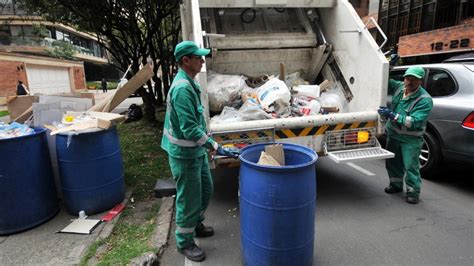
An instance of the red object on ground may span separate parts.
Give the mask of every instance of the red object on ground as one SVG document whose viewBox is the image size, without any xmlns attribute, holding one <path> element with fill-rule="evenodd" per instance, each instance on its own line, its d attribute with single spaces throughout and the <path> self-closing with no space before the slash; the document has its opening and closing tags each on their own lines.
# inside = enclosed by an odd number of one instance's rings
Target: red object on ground
<svg viewBox="0 0 474 266">
<path fill-rule="evenodd" d="M 101 218 L 101 221 L 107 222 L 110 221 L 123 210 L 125 206 L 124 205 L 120 203 L 115 206 L 106 214 Z"/>
</svg>

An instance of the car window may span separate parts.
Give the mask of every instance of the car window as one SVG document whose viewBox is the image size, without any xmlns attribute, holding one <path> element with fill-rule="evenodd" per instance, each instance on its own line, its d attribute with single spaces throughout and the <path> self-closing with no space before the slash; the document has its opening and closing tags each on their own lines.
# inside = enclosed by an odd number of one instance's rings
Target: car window
<svg viewBox="0 0 474 266">
<path fill-rule="evenodd" d="M 439 69 L 430 69 L 427 80 L 426 87 L 427 92 L 433 97 L 443 96 L 447 96 L 453 94 L 456 90 L 456 84 L 455 82 L 449 73 L 443 70 Z"/>
<path fill-rule="evenodd" d="M 404 79 L 403 74 L 404 76 L 405 69 L 397 69 L 399 70 L 394 70 L 390 71 L 390 75 L 389 73 L 390 79 L 391 79 L 399 81 L 403 81 Z M 394 91 L 389 90 L 388 93 L 388 95 L 393 95 Z"/>
</svg>

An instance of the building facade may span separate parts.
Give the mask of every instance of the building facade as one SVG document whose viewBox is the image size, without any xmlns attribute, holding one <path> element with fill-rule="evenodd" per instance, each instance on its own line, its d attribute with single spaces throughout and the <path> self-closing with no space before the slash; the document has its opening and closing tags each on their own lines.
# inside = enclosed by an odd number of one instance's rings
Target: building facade
<svg viewBox="0 0 474 266">
<path fill-rule="evenodd" d="M 107 67 L 109 61 L 106 51 L 99 45 L 95 37 L 87 33 L 76 30 L 70 26 L 49 22 L 39 16 L 29 15 L 17 7 L 15 0 L 0 0 L 0 96 L 14 95 L 16 91 L 16 84 L 20 80 L 30 89 L 31 93 L 50 93 L 71 92 L 86 88 L 86 74 L 88 68 L 94 69 L 94 75 L 99 69 Z M 62 53 L 68 53 L 73 58 L 65 59 L 59 59 Z M 97 80 L 103 76 L 99 76 L 91 78 Z"/>
<path fill-rule="evenodd" d="M 404 64 L 427 63 L 435 63 L 456 55 L 472 51 L 474 47 L 474 0 L 350 0 L 355 9 L 365 23 L 371 17 L 376 20 L 387 37 L 387 41 L 383 48 L 386 53 L 398 53 L 402 58 Z M 369 23 L 368 27 L 380 45 L 384 42 L 382 35 L 378 33 L 374 25 Z"/>
<path fill-rule="evenodd" d="M 474 0 L 380 0 L 378 19 L 381 29 L 386 33 L 388 38 L 387 49 L 391 49 L 402 57 L 404 64 L 421 63 L 433 63 L 441 61 L 455 55 L 472 51 L 474 47 Z"/>
</svg>

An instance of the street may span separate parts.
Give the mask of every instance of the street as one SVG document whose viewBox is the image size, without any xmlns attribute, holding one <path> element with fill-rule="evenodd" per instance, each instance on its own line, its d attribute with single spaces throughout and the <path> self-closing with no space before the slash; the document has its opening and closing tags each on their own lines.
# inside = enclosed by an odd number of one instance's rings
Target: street
<svg viewBox="0 0 474 266">
<path fill-rule="evenodd" d="M 316 229 L 314 253 L 314 265 L 464 265 L 474 265 L 474 179 L 461 171 L 469 173 L 473 169 L 461 169 L 457 166 L 449 167 L 440 172 L 440 179 L 435 181 L 423 180 L 421 198 L 419 205 L 412 205 L 405 202 L 403 193 L 392 195 L 385 194 L 383 189 L 388 183 L 388 179 L 383 161 L 361 162 L 352 165 L 336 164 L 325 157 L 317 160 L 317 186 Z M 237 191 L 238 186 L 237 179 L 238 172 L 235 168 L 232 173 L 219 171 L 214 174 L 215 186 L 214 196 L 207 213 L 206 225 L 212 225 L 217 233 L 214 237 L 198 240 L 201 247 L 205 250 L 207 257 L 201 265 L 241 265 L 239 215 Z M 174 235 L 174 228 L 172 228 L 169 245 L 161 260 L 162 265 L 200 265 L 184 258 L 175 248 Z"/>
</svg>

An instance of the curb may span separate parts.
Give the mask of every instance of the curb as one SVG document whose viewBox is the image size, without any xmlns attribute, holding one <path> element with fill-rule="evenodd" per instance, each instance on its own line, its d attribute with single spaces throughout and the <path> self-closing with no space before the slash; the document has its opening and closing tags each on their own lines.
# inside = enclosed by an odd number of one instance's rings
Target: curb
<svg viewBox="0 0 474 266">
<path fill-rule="evenodd" d="M 168 241 L 170 230 L 171 228 L 172 216 L 174 212 L 175 197 L 164 197 L 158 213 L 157 216 L 157 223 L 151 240 L 151 244 L 153 248 L 157 250 L 156 252 L 149 252 L 142 254 L 142 256 L 134 258 L 126 265 L 159 265 L 159 258 L 163 253 Z"/>
</svg>

